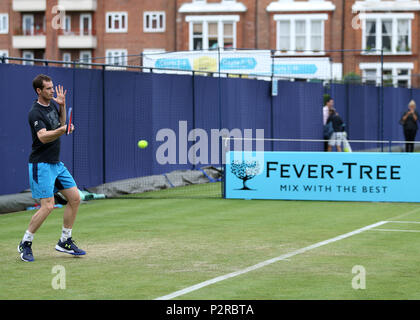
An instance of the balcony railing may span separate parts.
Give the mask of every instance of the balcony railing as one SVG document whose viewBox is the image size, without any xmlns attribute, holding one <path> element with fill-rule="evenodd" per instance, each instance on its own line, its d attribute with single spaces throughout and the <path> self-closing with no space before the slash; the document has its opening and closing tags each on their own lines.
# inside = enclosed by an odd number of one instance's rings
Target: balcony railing
<svg viewBox="0 0 420 320">
<path fill-rule="evenodd" d="M 97 47 L 97 41 L 96 34 L 95 30 L 64 30 L 60 29 L 58 32 L 59 36 L 58 37 L 58 47 L 61 49 L 93 49 Z"/>
<path fill-rule="evenodd" d="M 14 32 L 14 35 L 19 36 L 33 36 L 46 35 L 46 32 L 42 26 L 36 26 L 32 29 L 27 29 L 23 30 L 22 28 L 16 28 Z"/>
<path fill-rule="evenodd" d="M 82 29 L 84 30 L 76 29 L 68 30 L 62 29 L 58 29 L 58 35 L 69 36 L 96 36 L 96 30 L 92 29 Z"/>
<path fill-rule="evenodd" d="M 67 11 L 96 11 L 97 7 L 97 0 L 58 0 L 58 5 L 62 7 Z"/>
<path fill-rule="evenodd" d="M 46 47 L 46 37 L 44 33 L 36 33 L 38 34 L 18 35 L 13 35 L 12 42 L 14 48 L 19 49 L 45 49 Z"/>
<path fill-rule="evenodd" d="M 28 12 L 45 11 L 46 9 L 46 0 L 13 0 L 12 5 L 12 7 L 14 11 L 23 12 Z"/>
</svg>

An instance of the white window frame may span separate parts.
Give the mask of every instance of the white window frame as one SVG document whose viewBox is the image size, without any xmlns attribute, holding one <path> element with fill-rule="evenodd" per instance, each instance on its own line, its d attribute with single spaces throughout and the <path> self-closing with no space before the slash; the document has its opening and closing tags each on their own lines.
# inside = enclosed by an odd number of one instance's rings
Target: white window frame
<svg viewBox="0 0 420 320">
<path fill-rule="evenodd" d="M 26 28 L 25 19 L 30 18 L 31 20 L 31 26 L 29 31 L 28 29 L 28 35 L 34 35 L 35 29 L 35 24 L 34 15 L 32 14 L 25 14 L 23 15 L 22 16 L 22 35 L 27 35 L 26 30 L 27 32 Z"/>
<path fill-rule="evenodd" d="M 165 32 L 166 28 L 166 13 L 163 11 L 145 11 L 143 14 L 143 31 L 146 32 Z M 158 27 L 154 28 L 151 26 L 148 27 L 146 21 L 147 23 L 147 16 L 149 16 L 149 21 L 152 26 L 152 21 L 156 19 Z M 159 22 L 160 18 L 158 17 L 163 16 L 162 20 L 162 24 L 160 27 Z"/>
<path fill-rule="evenodd" d="M 392 20 L 392 37 L 391 52 L 385 52 L 384 50 L 384 55 L 412 55 L 412 21 L 414 18 L 414 13 L 362 13 L 359 15 L 362 22 L 362 50 L 366 50 L 366 37 L 367 33 L 366 26 L 366 20 L 374 20 L 376 24 L 376 50 L 371 52 L 364 52 L 361 54 L 375 54 L 380 55 L 382 46 L 382 20 Z M 409 27 L 408 44 L 410 51 L 396 51 L 398 40 L 398 20 L 409 20 Z"/>
<path fill-rule="evenodd" d="M 69 15 L 65 15 L 64 22 L 64 26 L 63 33 L 66 34 L 71 34 L 72 30 L 71 23 L 71 16 Z"/>
<path fill-rule="evenodd" d="M 25 50 L 26 51 L 22 51 L 22 58 L 30 59 L 34 59 L 34 53 L 33 51 L 29 51 Z M 22 64 L 25 65 L 34 65 L 34 61 L 22 61 Z M 25 57 L 25 55 L 29 55 L 31 57 Z"/>
<path fill-rule="evenodd" d="M 89 18 L 89 23 L 87 35 L 91 35 L 92 33 L 92 16 L 89 12 L 89 14 L 81 14 L 80 17 L 80 34 L 81 36 L 85 35 L 84 30 L 84 24 L 83 22 L 84 18 Z"/>
<path fill-rule="evenodd" d="M 0 34 L 8 34 L 9 32 L 9 18 L 7 13 L 0 13 Z M 5 26 L 3 29 L 2 26 L 4 20 L 5 22 Z"/>
<path fill-rule="evenodd" d="M 67 62 L 71 62 L 71 53 L 67 52 L 64 52 L 62 56 L 62 61 Z M 72 65 L 68 63 L 64 63 L 63 66 L 64 67 L 71 67 Z"/>
<path fill-rule="evenodd" d="M 106 32 L 109 33 L 127 33 L 128 31 L 128 13 L 126 12 L 107 12 L 106 15 Z M 125 26 L 124 28 L 120 27 L 120 28 L 117 29 L 114 27 L 116 18 L 117 19 L 119 19 L 120 25 L 121 26 L 122 24 L 122 19 L 123 15 L 125 18 Z M 109 23 L 109 17 L 112 17 L 112 26 L 110 27 L 108 23 Z"/>
<path fill-rule="evenodd" d="M 88 63 L 92 63 L 92 52 L 90 51 L 86 50 L 84 51 L 80 51 L 79 56 L 79 61 L 82 62 Z M 88 54 L 89 56 L 89 61 L 83 61 L 84 59 L 82 58 L 84 54 Z M 89 68 L 90 70 L 91 66 L 92 65 L 80 65 L 80 68 Z"/>
<path fill-rule="evenodd" d="M 186 20 L 189 24 L 189 50 L 194 50 L 193 39 L 193 23 L 203 23 L 203 46 L 202 50 L 208 50 L 208 23 L 218 23 L 218 43 L 221 50 L 223 50 L 223 48 L 220 44 L 224 43 L 223 24 L 226 23 L 233 23 L 233 45 L 231 49 L 236 49 L 237 45 L 237 23 L 240 19 L 239 15 L 208 15 L 204 16 L 186 16 Z"/>
<path fill-rule="evenodd" d="M 161 48 L 145 48 L 144 50 L 143 48 L 143 53 L 147 54 L 160 53 L 165 53 L 166 51 L 165 49 Z"/>
<path fill-rule="evenodd" d="M 276 54 L 281 55 L 325 55 L 325 21 L 328 20 L 328 14 L 277 14 L 273 16 L 276 23 Z M 286 52 L 280 50 L 280 21 L 290 21 L 290 49 Z M 321 21 L 321 50 L 313 51 L 311 47 L 311 21 Z M 301 51 L 297 51 L 296 46 L 296 30 L 295 32 L 296 21 L 301 21 L 304 20 L 306 29 L 305 32 L 305 48 Z"/>
<path fill-rule="evenodd" d="M 407 80 L 408 84 L 408 87 L 411 87 L 411 73 L 414 68 L 414 63 L 383 63 L 383 70 L 392 70 L 392 78 L 393 86 L 398 86 L 398 80 Z M 367 78 L 366 77 L 366 70 L 370 70 L 375 69 L 376 71 L 376 84 L 381 86 L 381 63 L 360 63 L 359 66 L 362 72 L 363 79 Z M 404 69 L 408 70 L 408 74 L 400 77 L 397 73 L 397 69 Z"/>
<path fill-rule="evenodd" d="M 106 64 L 109 64 L 114 65 L 113 61 L 110 61 L 109 59 L 109 55 L 112 54 L 112 58 L 114 58 L 116 56 L 122 57 L 123 60 L 121 65 L 127 65 L 127 51 L 128 53 L 127 49 L 106 49 L 105 55 L 106 57 Z M 108 67 L 107 65 L 107 69 L 117 69 L 122 70 L 126 68 L 120 67 L 120 64 L 117 65 L 114 66 L 116 67 Z"/>
</svg>

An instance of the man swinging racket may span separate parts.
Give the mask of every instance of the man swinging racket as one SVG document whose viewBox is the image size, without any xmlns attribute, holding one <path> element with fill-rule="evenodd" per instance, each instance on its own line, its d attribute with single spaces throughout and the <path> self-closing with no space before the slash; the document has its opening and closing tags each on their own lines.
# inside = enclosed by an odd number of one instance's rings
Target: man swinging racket
<svg viewBox="0 0 420 320">
<path fill-rule="evenodd" d="M 59 159 L 60 149 L 60 137 L 66 133 L 66 90 L 61 86 L 56 87 L 56 97 L 54 97 L 54 87 L 51 77 L 40 74 L 33 81 L 33 87 L 38 97 L 30 110 L 28 119 L 32 135 L 32 151 L 29 158 L 29 180 L 33 199 L 40 199 L 40 208 L 32 217 L 22 240 L 18 246 L 18 250 L 23 261 L 34 261 L 32 250 L 32 241 L 36 232 L 55 207 L 54 193 L 58 191 L 66 198 L 67 204 L 64 211 L 63 220 L 62 235 L 55 247 L 57 251 L 74 255 L 85 255 L 86 252 L 78 248 L 72 239 L 72 229 L 80 203 L 80 195 L 75 182 L 69 171 Z M 70 133 L 74 131 L 74 125 L 69 124 Z M 59 106 L 59 110 L 54 103 L 55 101 Z"/>
</svg>

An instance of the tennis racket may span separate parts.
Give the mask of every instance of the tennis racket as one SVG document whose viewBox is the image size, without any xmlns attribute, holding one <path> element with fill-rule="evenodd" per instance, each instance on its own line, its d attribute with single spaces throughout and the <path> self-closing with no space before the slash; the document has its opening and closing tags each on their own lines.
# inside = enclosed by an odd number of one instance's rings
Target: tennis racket
<svg viewBox="0 0 420 320">
<path fill-rule="evenodd" d="M 72 107 L 70 107 L 68 111 L 68 121 L 66 135 L 69 135 L 70 133 L 73 117 Z"/>
</svg>

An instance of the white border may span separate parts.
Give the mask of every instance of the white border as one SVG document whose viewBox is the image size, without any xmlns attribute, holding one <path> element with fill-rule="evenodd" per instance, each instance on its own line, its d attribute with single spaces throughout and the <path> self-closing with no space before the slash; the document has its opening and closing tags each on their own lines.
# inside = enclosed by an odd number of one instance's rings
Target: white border
<svg viewBox="0 0 420 320">
<path fill-rule="evenodd" d="M 414 63 L 401 63 L 397 62 L 393 63 L 383 63 L 383 69 L 392 69 L 392 76 L 393 86 L 397 86 L 399 80 L 407 80 L 408 84 L 408 87 L 411 87 L 411 72 L 414 68 Z M 379 85 L 381 84 L 381 63 L 360 63 L 359 66 L 362 72 L 363 78 L 366 78 L 366 69 L 376 69 L 376 84 Z M 398 76 L 397 69 L 408 69 L 408 75 Z"/>
<path fill-rule="evenodd" d="M 148 33 L 152 33 L 165 32 L 166 28 L 166 12 L 164 11 L 144 11 L 143 14 L 143 32 Z M 163 15 L 163 25 L 158 27 L 158 28 L 149 27 L 149 29 L 146 25 L 146 16 L 149 15 L 150 17 L 150 23 L 153 15 Z"/>
<path fill-rule="evenodd" d="M 237 28 L 236 24 L 240 19 L 239 15 L 207 15 L 203 16 L 186 16 L 185 19 L 189 24 L 189 50 L 194 50 L 193 39 L 193 22 L 203 23 L 203 50 L 208 50 L 208 22 L 218 22 L 218 44 L 223 43 L 223 37 L 224 39 L 223 30 L 223 23 L 228 22 L 233 22 L 233 50 L 237 45 Z"/>
<path fill-rule="evenodd" d="M 335 5 L 330 1 L 319 0 L 317 1 L 295 1 L 291 0 L 291 1 L 278 0 L 270 3 L 266 8 L 267 12 L 301 12 L 324 11 L 335 11 Z"/>
<path fill-rule="evenodd" d="M 0 34 L 8 34 L 9 32 L 9 17 L 8 13 L 0 13 L 0 19 L 4 19 L 2 18 L 6 17 L 6 29 L 4 30 L 0 29 Z"/>
<path fill-rule="evenodd" d="M 128 31 L 128 13 L 125 11 L 116 12 L 112 11 L 113 12 L 106 12 L 105 15 L 105 27 L 106 33 L 127 33 Z M 117 14 L 126 16 L 125 17 L 125 28 L 113 29 L 115 28 L 109 28 L 108 21 L 109 23 L 109 16 L 115 15 Z"/>
<path fill-rule="evenodd" d="M 318 54 L 323 55 L 325 48 L 325 20 L 328 20 L 328 14 L 277 14 L 273 16 L 276 23 L 276 54 L 281 55 L 311 55 Z M 322 20 L 321 31 L 322 36 L 321 43 L 322 43 L 321 50 L 316 52 L 311 50 L 310 46 L 311 28 L 311 20 Z M 295 20 L 306 20 L 306 29 L 305 33 L 306 37 L 305 42 L 305 47 L 303 52 L 296 51 L 295 44 Z M 280 29 L 280 21 L 290 21 L 290 50 L 285 53 L 285 52 L 280 51 L 280 41 L 279 37 Z"/>
<path fill-rule="evenodd" d="M 391 52 L 384 52 L 384 55 L 412 55 L 412 39 L 413 35 L 412 30 L 412 23 L 413 22 L 409 21 L 409 43 L 410 51 L 407 52 L 403 51 L 402 52 L 396 51 L 397 41 L 397 20 L 414 20 L 414 13 L 371 13 L 367 14 L 362 12 L 359 16 L 362 23 L 362 49 L 366 51 L 366 20 L 376 20 L 376 46 L 381 49 L 382 45 L 382 31 L 381 20 L 392 20 L 392 48 Z M 374 52 L 364 52 L 361 54 L 368 55 L 379 55 L 382 53 L 377 50 Z"/>
<path fill-rule="evenodd" d="M 219 3 L 207 3 L 204 1 L 198 1 L 191 3 L 183 3 L 178 11 L 180 13 L 209 13 L 232 12 L 246 12 L 247 10 L 246 6 L 240 2 L 232 1 L 222 1 Z"/>
</svg>

